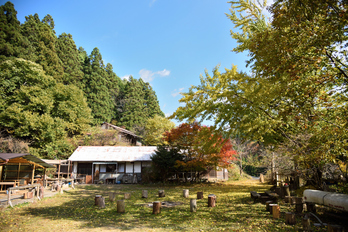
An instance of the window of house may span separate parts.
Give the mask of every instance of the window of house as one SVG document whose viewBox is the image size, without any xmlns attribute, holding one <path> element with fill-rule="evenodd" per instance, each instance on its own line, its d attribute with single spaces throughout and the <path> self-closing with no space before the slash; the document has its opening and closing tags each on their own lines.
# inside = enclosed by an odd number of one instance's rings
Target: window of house
<svg viewBox="0 0 348 232">
<path fill-rule="evenodd" d="M 125 167 L 124 163 L 120 163 L 122 164 L 118 164 L 118 172 L 124 172 L 125 170 L 124 171 Z"/>
<path fill-rule="evenodd" d="M 107 164 L 106 167 L 106 172 L 115 172 L 116 170 L 116 164 Z"/>
</svg>

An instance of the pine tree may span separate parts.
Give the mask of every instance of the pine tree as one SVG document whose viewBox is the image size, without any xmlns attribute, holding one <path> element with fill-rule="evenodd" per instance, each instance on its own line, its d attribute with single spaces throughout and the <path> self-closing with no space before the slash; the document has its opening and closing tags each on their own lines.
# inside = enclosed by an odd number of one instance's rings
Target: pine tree
<svg viewBox="0 0 348 232">
<path fill-rule="evenodd" d="M 165 114 L 161 111 L 157 97 L 155 92 L 152 88 L 149 83 L 145 83 L 145 94 L 146 104 L 147 108 L 148 118 L 152 118 L 156 115 L 163 117 L 165 117 Z"/>
<path fill-rule="evenodd" d="M 113 68 L 111 64 L 109 62 L 106 66 L 105 70 L 107 74 L 106 77 L 107 77 L 107 81 L 108 87 L 113 104 L 113 108 L 112 119 L 113 119 L 117 120 L 118 116 L 118 113 L 116 109 L 117 105 L 117 102 L 119 98 L 121 93 L 120 91 L 121 79 L 113 72 Z"/>
<path fill-rule="evenodd" d="M 23 55 L 25 46 L 27 46 L 25 38 L 21 35 L 20 30 L 20 23 L 17 19 L 17 12 L 14 8 L 14 5 L 10 2 L 8 2 L 1 6 L 0 7 L 0 55 L 4 60 L 4 57 L 10 57 L 12 56 L 17 57 L 21 57 L 21 53 Z"/>
<path fill-rule="evenodd" d="M 83 79 L 82 64 L 80 61 L 80 54 L 76 47 L 76 45 L 73 39 L 71 34 L 62 33 L 58 38 L 57 43 L 58 44 L 57 53 L 62 63 L 62 65 L 64 69 L 63 83 L 66 84 L 73 84 L 77 86 L 81 89 L 83 89 L 83 85 L 82 80 Z"/>
</svg>

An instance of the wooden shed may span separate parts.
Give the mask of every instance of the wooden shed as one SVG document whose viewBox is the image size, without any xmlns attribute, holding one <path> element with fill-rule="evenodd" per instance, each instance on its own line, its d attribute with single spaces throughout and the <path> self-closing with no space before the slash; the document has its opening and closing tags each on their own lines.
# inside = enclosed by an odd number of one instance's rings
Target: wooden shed
<svg viewBox="0 0 348 232">
<path fill-rule="evenodd" d="M 35 169 L 43 169 L 45 174 L 46 168 L 55 168 L 55 166 L 49 164 L 33 155 L 26 153 L 0 153 L 0 182 L 1 188 L 3 185 L 7 185 L 7 182 L 13 182 L 24 185 L 29 183 L 34 184 L 35 178 Z M 42 181 L 45 181 L 44 176 L 46 175 L 43 175 Z"/>
</svg>

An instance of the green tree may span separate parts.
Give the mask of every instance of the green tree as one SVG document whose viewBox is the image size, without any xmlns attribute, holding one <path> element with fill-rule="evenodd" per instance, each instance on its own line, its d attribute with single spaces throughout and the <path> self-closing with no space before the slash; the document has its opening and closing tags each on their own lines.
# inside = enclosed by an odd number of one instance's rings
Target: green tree
<svg viewBox="0 0 348 232">
<path fill-rule="evenodd" d="M 148 113 L 148 117 L 151 118 L 155 116 L 156 115 L 163 117 L 165 117 L 164 113 L 161 111 L 157 97 L 155 92 L 152 88 L 149 83 L 145 83 L 145 95 L 146 105 Z"/>
<path fill-rule="evenodd" d="M 62 33 L 57 40 L 57 54 L 61 62 L 64 69 L 64 74 L 62 79 L 62 83 L 67 84 L 72 84 L 77 86 L 81 89 L 83 89 L 83 79 L 82 64 L 80 61 L 79 52 L 76 47 L 76 45 L 73 39 L 71 34 Z"/>
<path fill-rule="evenodd" d="M 148 118 L 147 122 L 145 126 L 145 136 L 144 134 L 143 140 L 144 144 L 153 146 L 157 146 L 162 144 L 166 144 L 166 142 L 163 135 L 165 132 L 169 131 L 175 127 L 175 123 L 164 117 L 158 116 L 160 115 L 156 115 L 152 118 Z"/>
<path fill-rule="evenodd" d="M 30 142 L 30 151 L 38 156 L 48 158 L 66 158 L 72 148 L 68 142 L 67 137 L 80 133 L 87 128 L 90 121 L 90 111 L 81 91 L 74 86 L 64 85 L 55 81 L 53 77 L 46 75 L 41 66 L 30 61 L 22 59 L 15 58 L 1 62 L 0 85 L 1 102 L 0 113 L 0 126 L 2 131 L 6 131 L 10 135 Z"/>
</svg>

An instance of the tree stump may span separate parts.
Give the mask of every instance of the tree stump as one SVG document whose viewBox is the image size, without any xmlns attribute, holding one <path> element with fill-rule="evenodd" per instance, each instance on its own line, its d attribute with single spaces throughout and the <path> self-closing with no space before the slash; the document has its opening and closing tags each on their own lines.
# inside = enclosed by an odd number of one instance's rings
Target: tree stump
<svg viewBox="0 0 348 232">
<path fill-rule="evenodd" d="M 159 214 L 161 211 L 161 202 L 160 201 L 156 201 L 154 202 L 153 203 L 153 214 Z"/>
<path fill-rule="evenodd" d="M 184 189 L 183 192 L 183 196 L 184 198 L 188 198 L 189 196 L 189 190 L 188 189 Z"/>
<path fill-rule="evenodd" d="M 306 202 L 307 211 L 309 212 L 316 213 L 316 204 L 312 202 Z"/>
<path fill-rule="evenodd" d="M 215 207 L 216 200 L 216 196 L 213 194 L 209 194 L 208 197 L 208 207 Z"/>
<path fill-rule="evenodd" d="M 342 226 L 338 225 L 330 225 L 329 223 L 328 228 L 328 232 L 343 232 L 344 230 Z"/>
<path fill-rule="evenodd" d="M 120 213 L 124 213 L 125 211 L 125 204 L 124 200 L 117 200 L 117 212 Z"/>
<path fill-rule="evenodd" d="M 95 205 L 97 205 L 98 198 L 99 198 L 103 197 L 100 195 L 96 195 L 95 198 Z"/>
<path fill-rule="evenodd" d="M 272 216 L 273 214 L 273 206 L 277 206 L 277 204 L 269 204 L 269 211 Z"/>
<path fill-rule="evenodd" d="M 197 199 L 203 199 L 203 192 L 197 192 Z"/>
<path fill-rule="evenodd" d="M 266 211 L 270 211 L 270 209 L 269 205 L 274 203 L 272 202 L 274 201 L 267 201 L 265 202 L 266 206 Z"/>
<path fill-rule="evenodd" d="M 131 195 L 131 193 L 124 193 L 124 199 L 130 199 Z"/>
<path fill-rule="evenodd" d="M 190 199 L 190 211 L 192 212 L 196 212 L 197 210 L 197 204 L 196 199 Z"/>
<path fill-rule="evenodd" d="M 296 213 L 302 213 L 303 211 L 303 198 L 301 197 L 295 197 L 295 203 Z"/>
<path fill-rule="evenodd" d="M 296 223 L 296 214 L 295 214 L 291 212 L 286 212 L 285 223 L 289 225 L 295 225 Z"/>
<path fill-rule="evenodd" d="M 272 214 L 274 219 L 279 219 L 280 217 L 280 206 L 277 204 L 272 204 Z"/>
<path fill-rule="evenodd" d="M 264 178 L 263 174 L 260 174 L 260 182 L 263 183 L 264 183 Z"/>
<path fill-rule="evenodd" d="M 44 195 L 44 187 L 42 186 L 40 186 L 39 191 L 39 195 L 40 199 L 43 199 Z"/>
<path fill-rule="evenodd" d="M 116 197 L 116 193 L 115 192 L 111 192 L 110 194 L 109 192 L 109 201 L 114 202 Z"/>
<path fill-rule="evenodd" d="M 101 195 L 101 197 L 96 198 L 96 205 L 100 208 L 105 208 L 105 197 L 104 199 Z"/>
<path fill-rule="evenodd" d="M 309 214 L 305 214 L 303 218 L 302 217 L 302 221 L 303 231 L 311 231 L 310 223 L 310 219 L 308 215 Z"/>
<path fill-rule="evenodd" d="M 158 193 L 159 197 L 165 197 L 165 191 L 163 190 L 159 190 Z"/>
<path fill-rule="evenodd" d="M 148 191 L 146 190 L 142 190 L 142 198 L 148 198 Z"/>
</svg>

